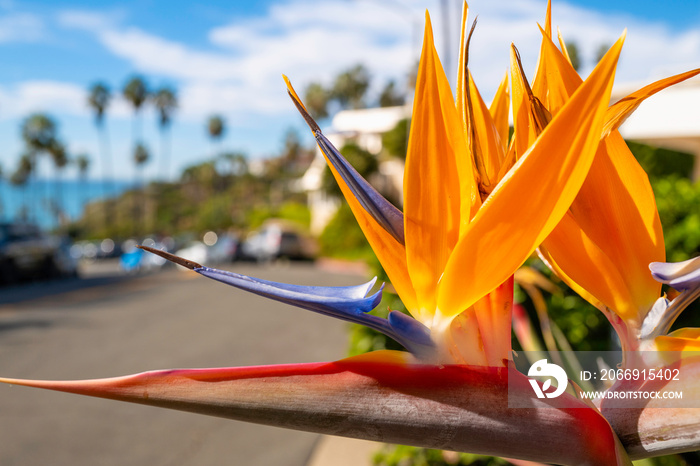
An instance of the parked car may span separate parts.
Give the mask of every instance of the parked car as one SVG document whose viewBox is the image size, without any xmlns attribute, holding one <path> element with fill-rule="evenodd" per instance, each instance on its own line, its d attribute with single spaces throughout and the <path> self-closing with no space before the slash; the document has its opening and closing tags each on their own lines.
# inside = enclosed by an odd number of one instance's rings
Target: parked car
<svg viewBox="0 0 700 466">
<path fill-rule="evenodd" d="M 237 259 L 239 254 L 238 239 L 236 235 L 225 233 L 227 234 L 218 235 L 211 230 L 204 235 L 203 241 L 188 241 L 185 246 L 177 250 L 175 254 L 197 263 L 204 265 L 212 265 L 232 262 Z"/>
<path fill-rule="evenodd" d="M 262 226 L 262 228 L 251 233 L 241 247 L 241 257 L 262 262 L 278 259 L 283 257 L 298 260 L 313 260 L 317 253 L 317 246 L 314 240 L 291 225 L 277 221 L 270 221 Z"/>
<path fill-rule="evenodd" d="M 0 223 L 0 283 L 6 284 L 34 278 L 52 278 L 62 276 L 75 276 L 77 272 L 77 263 L 70 253 L 70 245 L 68 241 L 49 236 L 40 230 L 38 226 L 28 223 L 16 222 L 18 223 Z"/>
</svg>

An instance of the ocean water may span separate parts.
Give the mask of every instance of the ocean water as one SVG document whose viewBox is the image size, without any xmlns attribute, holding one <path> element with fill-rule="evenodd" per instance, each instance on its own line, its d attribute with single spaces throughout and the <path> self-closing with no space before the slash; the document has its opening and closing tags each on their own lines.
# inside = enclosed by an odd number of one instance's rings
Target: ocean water
<svg viewBox="0 0 700 466">
<path fill-rule="evenodd" d="M 39 224 L 42 228 L 50 230 L 56 227 L 59 221 L 56 212 L 56 206 L 70 221 L 77 220 L 81 216 L 85 205 L 99 199 L 116 197 L 134 185 L 128 182 L 111 180 L 107 182 L 92 180 L 64 180 L 58 181 L 46 179 L 30 180 L 25 186 L 14 186 L 6 181 L 0 182 L 0 220 L 7 221 L 19 220 L 23 217 L 28 221 Z"/>
</svg>

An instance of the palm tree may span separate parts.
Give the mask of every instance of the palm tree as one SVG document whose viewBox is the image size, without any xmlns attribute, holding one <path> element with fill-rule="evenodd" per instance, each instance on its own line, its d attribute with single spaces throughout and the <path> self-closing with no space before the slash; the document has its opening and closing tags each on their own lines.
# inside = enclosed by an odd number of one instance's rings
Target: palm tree
<svg viewBox="0 0 700 466">
<path fill-rule="evenodd" d="M 54 142 L 49 149 L 48 152 L 53 162 L 56 173 L 56 177 L 54 182 L 56 191 L 55 198 L 51 204 L 57 219 L 57 224 L 61 225 L 61 215 L 63 211 L 62 194 L 62 189 L 61 191 L 63 169 L 68 165 L 69 159 L 64 144 L 54 139 Z"/>
<path fill-rule="evenodd" d="M 141 139 L 141 129 L 139 116 L 141 108 L 148 98 L 149 92 L 144 79 L 139 76 L 134 76 L 128 80 L 124 87 L 122 92 L 124 97 L 132 106 L 134 110 L 134 116 L 132 132 L 133 145 L 135 148 Z"/>
<path fill-rule="evenodd" d="M 80 179 L 84 181 L 86 179 L 90 164 L 90 158 L 85 154 L 81 154 L 75 157 L 75 162 L 79 172 Z"/>
<path fill-rule="evenodd" d="M 220 142 L 225 132 L 225 123 L 224 118 L 219 115 L 213 115 L 209 117 L 207 125 L 207 132 L 211 139 L 212 143 L 212 159 L 216 158 L 214 152 L 214 142 Z"/>
<path fill-rule="evenodd" d="M 82 186 L 80 191 L 83 193 L 83 197 L 78 201 L 81 207 L 88 196 L 85 195 L 86 189 L 86 182 L 89 169 L 90 165 L 90 158 L 85 154 L 80 154 L 75 157 L 74 161 L 78 169 L 79 177 Z"/>
<path fill-rule="evenodd" d="M 144 79 L 139 76 L 134 76 L 127 81 L 122 92 L 125 99 L 130 102 L 134 112 L 132 131 L 132 143 L 134 158 L 136 162 L 136 153 L 139 151 L 138 146 L 142 144 L 141 138 L 140 110 L 148 98 L 149 92 Z M 138 184 L 138 176 L 137 172 L 139 168 L 137 165 L 135 172 L 135 180 Z"/>
<path fill-rule="evenodd" d="M 35 152 L 48 151 L 55 142 L 56 138 L 56 124 L 48 115 L 37 113 L 28 117 L 23 123 L 21 129 L 22 137 L 27 147 Z"/>
<path fill-rule="evenodd" d="M 99 82 L 92 85 L 89 90 L 88 99 L 88 104 L 93 111 L 95 119 L 95 124 L 100 141 L 100 150 L 102 162 L 103 182 L 103 193 L 105 198 L 107 198 L 109 189 L 108 180 L 113 175 L 112 170 L 107 129 L 104 124 L 105 114 L 112 96 L 109 87 L 103 83 Z M 109 216 L 105 210 L 105 224 L 109 223 Z"/>
<path fill-rule="evenodd" d="M 144 165 L 148 162 L 149 158 L 149 154 L 147 149 L 142 143 L 138 143 L 135 147 L 133 155 L 135 165 L 139 171 L 142 170 Z M 136 183 L 140 186 L 140 181 Z"/>
<path fill-rule="evenodd" d="M 3 204 L 2 199 L 0 199 L 0 218 L 4 217 L 5 209 L 4 202 Z M 3 169 L 1 165 L 0 166 L 0 182 L 5 181 L 5 174 Z"/>
<path fill-rule="evenodd" d="M 23 205 L 15 215 L 16 218 L 28 220 L 30 211 L 28 205 L 27 185 L 35 166 L 34 160 L 35 158 L 33 153 L 29 152 L 25 152 L 20 158 L 19 163 L 17 168 L 10 178 L 10 183 L 14 186 L 23 188 Z"/>
<path fill-rule="evenodd" d="M 28 158 L 31 159 L 32 169 L 27 173 L 36 173 L 37 169 L 37 156 L 42 155 L 50 154 L 52 149 L 57 143 L 57 126 L 53 119 L 47 115 L 40 113 L 35 113 L 26 118 L 21 126 L 21 134 L 24 141 Z M 46 201 L 51 197 L 49 193 L 45 191 L 44 196 Z"/>
<path fill-rule="evenodd" d="M 152 96 L 153 103 L 159 113 L 159 125 L 161 136 L 161 159 L 162 169 L 161 173 L 166 181 L 169 179 L 169 143 L 166 147 L 167 138 L 166 133 L 170 126 L 172 119 L 172 114 L 177 107 L 177 97 L 175 91 L 168 87 L 161 87 Z"/>
<path fill-rule="evenodd" d="M 141 219 L 139 225 L 143 226 L 144 222 L 144 200 L 142 183 L 143 179 L 142 169 L 149 159 L 149 153 L 146 147 L 142 143 L 138 143 L 135 147 L 133 155 L 133 158 L 136 169 L 136 188 L 141 196 L 134 195 L 134 209 L 136 212 L 135 218 Z M 141 202 L 137 201 L 139 197 L 141 197 Z"/>
</svg>

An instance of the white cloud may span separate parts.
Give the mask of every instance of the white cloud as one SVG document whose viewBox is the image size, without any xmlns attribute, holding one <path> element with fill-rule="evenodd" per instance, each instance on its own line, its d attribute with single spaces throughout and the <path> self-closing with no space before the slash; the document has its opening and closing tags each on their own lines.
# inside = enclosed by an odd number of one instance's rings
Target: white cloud
<svg viewBox="0 0 700 466">
<path fill-rule="evenodd" d="M 627 27 L 628 32 L 616 76 L 616 83 L 635 82 L 645 82 L 700 66 L 700 28 L 683 31 L 674 31 L 663 24 L 642 20 L 629 15 L 611 15 L 559 2 L 553 2 L 553 21 L 554 33 L 559 26 L 564 38 L 577 44 L 583 62 L 582 75 L 591 71 L 598 48 L 603 44 L 612 45 Z M 477 82 L 481 87 L 485 98 L 489 98 L 509 65 L 508 50 L 511 42 L 515 43 L 523 58 L 526 72 L 532 77 L 542 37 L 535 23 L 544 24 L 545 2 L 526 0 L 508 3 L 508 8 L 504 8 L 503 2 L 470 1 L 470 16 L 480 15 L 470 54 L 470 63 Z"/>
<path fill-rule="evenodd" d="M 59 13 L 57 19 L 59 25 L 68 28 L 80 29 L 96 33 L 104 29 L 110 29 L 116 27 L 124 17 L 124 13 L 104 13 L 91 11 L 75 10 L 66 10 Z"/>
<path fill-rule="evenodd" d="M 281 74 L 287 73 L 301 89 L 312 80 L 328 81 L 340 71 L 362 61 L 371 70 L 376 82 L 384 82 L 388 77 L 402 79 L 417 55 L 411 48 L 411 23 L 390 10 L 360 2 L 361 8 L 349 2 L 335 1 L 311 4 L 295 2 L 273 6 L 265 17 L 216 28 L 210 32 L 211 51 L 197 50 L 181 43 L 164 39 L 132 27 L 106 27 L 111 21 L 97 14 L 73 11 L 61 15 L 61 25 L 92 31 L 106 48 L 116 55 L 127 60 L 140 72 L 178 81 L 180 90 L 180 116 L 199 118 L 205 113 L 220 110 L 269 114 L 281 111 L 294 111 L 287 100 Z"/>
<path fill-rule="evenodd" d="M 33 80 L 7 86 L 0 86 L 0 117 L 4 119 L 23 118 L 29 114 L 38 112 L 68 116 L 77 116 L 86 117 L 92 115 L 87 103 L 86 89 L 72 83 L 43 80 Z M 118 98 L 114 100 L 110 109 L 110 115 L 121 117 L 131 115 L 131 111 L 122 99 Z"/>
<path fill-rule="evenodd" d="M 419 53 L 417 44 L 422 36 L 424 2 L 412 2 L 410 6 L 400 7 L 374 2 L 335 0 L 320 2 L 308 0 L 294 0 L 272 5 L 265 16 L 241 19 L 212 29 L 208 37 L 213 46 L 208 50 L 199 50 L 182 43 L 165 39 L 132 27 L 118 27 L 115 16 L 76 11 L 66 12 L 60 17 L 62 25 L 92 31 L 112 53 L 128 61 L 140 72 L 178 81 L 180 90 L 180 117 L 197 118 L 213 111 L 264 114 L 293 111 L 286 99 L 280 75 L 288 74 L 300 90 L 313 79 L 328 83 L 339 71 L 360 62 L 366 64 L 379 86 L 389 78 L 402 79 Z M 618 72 L 618 81 L 642 81 L 662 72 L 675 72 L 697 66 L 700 61 L 700 29 L 676 33 L 661 25 L 642 21 L 632 17 L 612 16 L 558 2 L 554 6 L 554 24 L 560 26 L 566 39 L 577 41 L 585 63 L 591 63 L 598 47 L 604 43 L 611 44 L 628 26 L 629 32 Z M 509 64 L 509 47 L 512 40 L 518 46 L 528 71 L 533 70 L 541 36 L 535 24 L 544 20 L 545 2 L 537 0 L 510 2 L 476 0 L 471 2 L 471 17 L 480 14 L 469 62 L 486 99 L 495 91 Z M 449 12 L 451 23 L 452 60 L 456 61 L 460 13 L 455 9 Z M 436 1 L 430 1 L 438 51 L 442 51 L 441 14 Z M 584 74 L 591 66 L 584 66 Z"/>
<path fill-rule="evenodd" d="M 45 34 L 44 24 L 40 18 L 34 15 L 26 13 L 12 13 L 0 16 L 0 43 L 15 42 L 32 42 L 37 41 L 43 38 Z"/>
<path fill-rule="evenodd" d="M 50 81 L 26 81 L 13 86 L 0 87 L 0 108 L 4 109 L 3 118 L 19 117 L 36 112 L 58 112 L 71 115 L 87 115 L 87 110 L 85 104 L 85 90 L 73 84 Z"/>
</svg>

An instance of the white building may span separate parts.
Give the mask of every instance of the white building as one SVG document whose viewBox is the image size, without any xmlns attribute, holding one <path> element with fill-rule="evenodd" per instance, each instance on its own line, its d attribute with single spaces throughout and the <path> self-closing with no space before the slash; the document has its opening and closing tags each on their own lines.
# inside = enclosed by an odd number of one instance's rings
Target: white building
<svg viewBox="0 0 700 466">
<path fill-rule="evenodd" d="M 653 146 L 666 148 L 693 154 L 695 158 L 693 180 L 700 181 L 700 77 L 695 77 L 664 90 L 644 101 L 641 105 L 620 128 L 620 132 L 625 139 L 639 142 Z M 644 86 L 644 84 L 627 84 L 613 88 L 612 102 L 616 101 Z"/>
<path fill-rule="evenodd" d="M 392 129 L 403 119 L 410 117 L 411 111 L 411 106 L 402 106 L 340 111 L 332 119 L 331 128 L 324 133 L 334 146 L 339 149 L 347 142 L 352 141 L 362 148 L 378 157 L 382 149 L 382 134 Z M 311 232 L 315 235 L 320 234 L 339 208 L 340 200 L 326 195 L 322 188 L 322 179 L 326 164 L 325 160 L 321 152 L 317 149 L 317 155 L 313 162 L 300 181 L 298 187 L 308 193 L 308 201 L 311 214 Z M 398 194 L 398 198 L 402 198 L 404 163 L 400 160 L 396 159 L 380 160 L 378 178 L 369 180 L 377 189 L 392 191 Z"/>
</svg>

